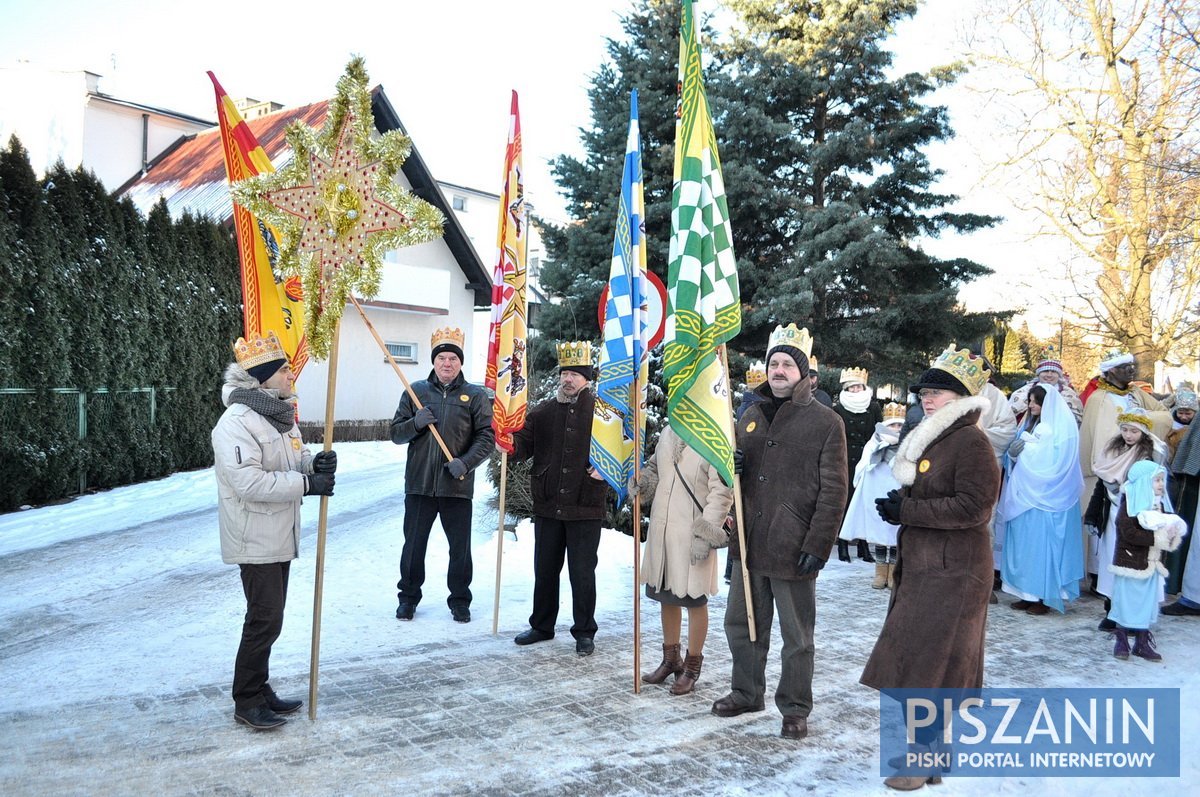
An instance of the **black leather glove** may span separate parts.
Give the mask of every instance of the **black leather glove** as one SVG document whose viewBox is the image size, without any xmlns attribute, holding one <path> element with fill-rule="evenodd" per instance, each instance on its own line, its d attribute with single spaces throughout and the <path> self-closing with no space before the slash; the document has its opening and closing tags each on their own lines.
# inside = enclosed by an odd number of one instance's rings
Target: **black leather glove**
<svg viewBox="0 0 1200 797">
<path fill-rule="evenodd" d="M 335 477 L 333 473 L 315 473 L 307 477 L 307 488 L 304 495 L 332 496 L 334 493 Z"/>
<path fill-rule="evenodd" d="M 413 417 L 413 422 L 416 429 L 420 430 L 436 422 L 436 416 L 432 410 L 427 406 L 423 406 Z"/>
<path fill-rule="evenodd" d="M 468 471 L 466 464 L 460 458 L 456 458 L 446 463 L 445 467 L 454 479 L 459 479 L 465 476 Z"/>
<path fill-rule="evenodd" d="M 733 456 L 734 470 L 735 474 L 739 475 L 743 472 L 744 462 L 744 452 L 740 449 L 736 449 Z"/>
<path fill-rule="evenodd" d="M 314 473 L 335 473 L 337 468 L 337 456 L 335 451 L 330 450 L 329 452 L 323 451 L 318 453 L 314 456 L 312 462 Z"/>
<path fill-rule="evenodd" d="M 900 515 L 903 499 L 898 490 L 893 490 L 888 493 L 886 497 L 875 499 L 876 508 L 879 515 L 884 521 L 895 525 L 901 525 Z"/>
<path fill-rule="evenodd" d="M 807 552 L 802 552 L 797 562 L 798 574 L 802 576 L 817 573 L 824 567 L 826 560 Z"/>
</svg>

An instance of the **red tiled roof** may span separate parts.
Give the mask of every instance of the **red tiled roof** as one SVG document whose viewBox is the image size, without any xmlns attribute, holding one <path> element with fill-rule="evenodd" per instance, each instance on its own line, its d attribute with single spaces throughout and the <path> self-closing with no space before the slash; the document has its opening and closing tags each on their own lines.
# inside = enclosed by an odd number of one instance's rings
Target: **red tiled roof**
<svg viewBox="0 0 1200 797">
<path fill-rule="evenodd" d="M 214 127 L 185 141 L 153 164 L 146 175 L 132 182 L 128 188 L 145 181 L 163 184 L 174 183 L 180 190 L 215 181 L 224 182 L 227 178 L 219 127 Z M 248 121 L 248 125 L 270 159 L 274 160 L 287 146 L 285 135 L 288 125 L 296 119 L 311 127 L 319 127 L 323 124 L 328 108 L 328 100 L 296 108 L 285 109 Z"/>
</svg>

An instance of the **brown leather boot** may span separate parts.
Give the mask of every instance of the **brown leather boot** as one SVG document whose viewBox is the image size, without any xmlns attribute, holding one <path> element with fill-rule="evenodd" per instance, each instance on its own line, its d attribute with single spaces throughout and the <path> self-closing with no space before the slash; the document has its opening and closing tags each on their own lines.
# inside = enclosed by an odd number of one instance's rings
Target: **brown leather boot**
<svg viewBox="0 0 1200 797">
<path fill-rule="evenodd" d="M 893 590 L 895 587 L 895 573 L 896 565 L 894 562 L 887 565 L 887 578 L 886 585 L 889 590 Z"/>
<path fill-rule="evenodd" d="M 667 645 L 663 644 L 663 660 L 655 670 L 648 674 L 643 674 L 642 682 L 652 684 L 662 684 L 669 676 L 674 675 L 678 678 L 684 667 L 684 662 L 680 656 L 680 644 Z"/>
<path fill-rule="evenodd" d="M 670 690 L 671 695 L 682 695 L 690 693 L 694 690 L 694 686 L 700 676 L 703 660 L 703 654 L 692 655 L 689 653 L 684 660 L 682 673 L 677 675 L 675 681 Z"/>
<path fill-rule="evenodd" d="M 887 587 L 888 576 L 889 572 L 889 566 L 885 563 L 876 563 L 875 568 L 875 576 L 870 586 L 874 589 L 883 589 Z"/>
</svg>

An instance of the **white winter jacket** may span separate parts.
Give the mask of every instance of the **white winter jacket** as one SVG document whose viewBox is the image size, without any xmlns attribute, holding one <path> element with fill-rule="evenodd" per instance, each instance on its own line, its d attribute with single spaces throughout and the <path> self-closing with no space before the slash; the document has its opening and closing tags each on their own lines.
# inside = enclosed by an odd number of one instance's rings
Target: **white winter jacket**
<svg viewBox="0 0 1200 797">
<path fill-rule="evenodd" d="M 234 363 L 226 371 L 222 398 L 227 408 L 211 433 L 218 494 L 219 525 L 222 561 L 229 564 L 258 564 L 289 561 L 297 557 L 301 523 L 300 507 L 306 484 L 305 474 L 312 474 L 312 456 L 303 444 L 300 431 L 294 424 L 288 432 L 280 433 L 262 416 L 244 404 L 229 404 L 230 393 L 237 388 L 257 388 L 260 384 Z"/>
</svg>

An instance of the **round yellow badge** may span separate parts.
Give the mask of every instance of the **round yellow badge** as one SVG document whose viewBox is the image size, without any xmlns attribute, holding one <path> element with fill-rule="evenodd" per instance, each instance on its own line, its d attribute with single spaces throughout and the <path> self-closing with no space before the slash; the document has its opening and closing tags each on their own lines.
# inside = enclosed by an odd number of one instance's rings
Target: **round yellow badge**
<svg viewBox="0 0 1200 797">
<path fill-rule="evenodd" d="M 924 458 L 919 464 L 919 473 L 925 473 L 930 469 L 931 465 L 930 461 Z"/>
<path fill-rule="evenodd" d="M 751 421 L 746 428 L 746 433 L 752 433 L 756 427 L 756 422 Z"/>
<path fill-rule="evenodd" d="M 299 451 L 301 448 L 301 442 L 299 438 L 292 438 L 292 446 L 294 450 Z"/>
<path fill-rule="evenodd" d="M 466 394 L 462 394 L 461 396 L 460 394 L 460 401 L 463 402 L 468 402 L 470 401 L 470 397 Z"/>
</svg>

